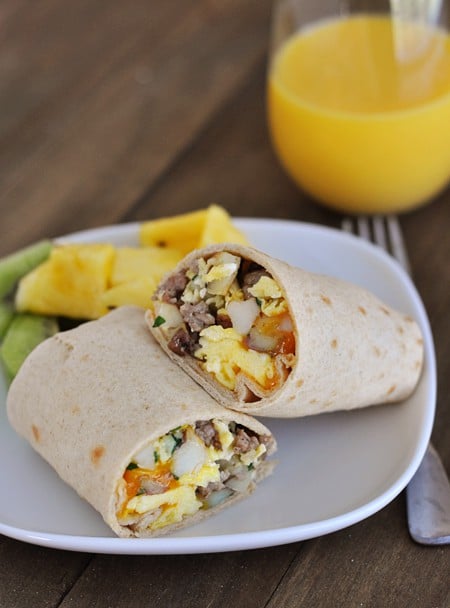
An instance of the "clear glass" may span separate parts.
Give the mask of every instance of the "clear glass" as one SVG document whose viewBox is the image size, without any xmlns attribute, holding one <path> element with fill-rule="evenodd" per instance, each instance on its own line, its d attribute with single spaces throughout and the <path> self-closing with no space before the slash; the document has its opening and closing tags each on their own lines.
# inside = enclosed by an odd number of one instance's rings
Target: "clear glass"
<svg viewBox="0 0 450 608">
<path fill-rule="evenodd" d="M 299 186 L 319 202 L 345 213 L 399 213 L 429 202 L 450 183 L 450 67 L 449 2 L 444 0 L 392 0 L 388 2 L 313 0 L 281 0 L 274 3 L 267 88 L 268 122 L 274 148 L 283 167 Z"/>
</svg>

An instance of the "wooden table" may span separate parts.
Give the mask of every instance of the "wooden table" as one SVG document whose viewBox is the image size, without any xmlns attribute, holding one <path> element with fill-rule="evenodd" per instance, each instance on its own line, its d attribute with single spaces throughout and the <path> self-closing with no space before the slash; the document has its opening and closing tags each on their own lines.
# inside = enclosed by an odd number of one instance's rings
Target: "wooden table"
<svg viewBox="0 0 450 608">
<path fill-rule="evenodd" d="M 341 218 L 300 194 L 281 170 L 270 148 L 265 120 L 264 93 L 270 2 L 240 0 L 152 1 L 58 0 L 1 0 L 0 5 L 0 255 L 43 237 L 51 237 L 85 228 L 184 212 L 218 202 L 234 215 L 281 218 L 338 226 Z M 450 548 L 428 548 L 414 544 L 407 532 L 404 493 L 377 514 L 342 531 L 306 542 L 243 552 L 188 556 L 147 556 L 93 555 L 38 547 L 0 536 L 0 604 L 1 608 L 172 606 L 218 607 L 233 606 L 260 607 L 449 607 Z M 450 327 L 449 323 L 450 295 L 450 193 L 448 189 L 430 205 L 401 217 L 415 279 L 427 309 L 435 337 L 439 374 L 439 392 L 433 441 L 450 470 Z M 2 500 L 8 500 L 8 488 L 2 488 Z"/>
</svg>

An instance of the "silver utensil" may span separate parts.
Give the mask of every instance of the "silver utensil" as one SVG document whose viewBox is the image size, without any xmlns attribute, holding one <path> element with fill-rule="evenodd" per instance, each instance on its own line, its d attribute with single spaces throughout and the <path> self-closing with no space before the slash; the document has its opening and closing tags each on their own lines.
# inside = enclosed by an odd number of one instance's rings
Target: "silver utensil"
<svg viewBox="0 0 450 608">
<path fill-rule="evenodd" d="M 429 545 L 450 544 L 450 483 L 441 461 L 435 449 L 430 443 L 427 448 L 425 455 L 417 471 L 407 486 L 407 513 L 409 530 L 412 538 L 418 543 Z M 355 234 L 381 247 L 395 258 L 401 265 L 407 273 L 411 275 L 411 269 L 399 222 L 397 216 L 358 216 L 354 218 L 344 218 L 340 226 L 344 231 Z"/>
</svg>

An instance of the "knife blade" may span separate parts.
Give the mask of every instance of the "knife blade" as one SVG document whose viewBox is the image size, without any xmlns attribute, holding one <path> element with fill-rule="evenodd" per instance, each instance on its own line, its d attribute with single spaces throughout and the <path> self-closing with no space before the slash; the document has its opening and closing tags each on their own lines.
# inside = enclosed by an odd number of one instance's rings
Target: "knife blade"
<svg viewBox="0 0 450 608">
<path fill-rule="evenodd" d="M 421 544 L 432 545 L 446 544 L 450 543 L 450 487 L 446 472 L 436 451 L 430 443 L 423 459 L 414 476 L 407 486 L 407 509 L 410 534 L 415 541 Z"/>
</svg>

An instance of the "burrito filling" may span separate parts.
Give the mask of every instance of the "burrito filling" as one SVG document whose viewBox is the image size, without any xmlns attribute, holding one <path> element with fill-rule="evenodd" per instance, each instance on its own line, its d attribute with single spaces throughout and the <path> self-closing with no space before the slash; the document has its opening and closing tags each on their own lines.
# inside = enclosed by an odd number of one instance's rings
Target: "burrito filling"
<svg viewBox="0 0 450 608">
<path fill-rule="evenodd" d="M 255 401 L 280 387 L 287 377 L 295 361 L 295 339 L 292 321 L 283 292 L 271 275 L 260 265 L 227 252 L 220 252 L 208 258 L 198 258 L 190 268 L 171 275 L 160 287 L 155 295 L 155 314 L 154 327 L 159 327 L 172 351 L 182 356 L 188 355 L 197 358 L 203 370 L 212 374 L 219 383 L 234 392 L 240 377 L 246 385 L 245 401 Z"/>
<path fill-rule="evenodd" d="M 244 493 L 252 489 L 260 463 L 264 460 L 271 437 L 260 435 L 237 423 L 214 419 L 184 425 L 172 430 L 141 450 L 132 459 L 125 471 L 118 488 L 118 521 L 123 526 L 127 526 L 136 533 L 159 529 L 179 522 L 203 509 L 209 509 L 226 501 L 238 493 Z"/>
</svg>

